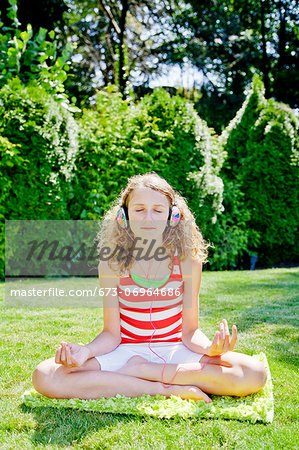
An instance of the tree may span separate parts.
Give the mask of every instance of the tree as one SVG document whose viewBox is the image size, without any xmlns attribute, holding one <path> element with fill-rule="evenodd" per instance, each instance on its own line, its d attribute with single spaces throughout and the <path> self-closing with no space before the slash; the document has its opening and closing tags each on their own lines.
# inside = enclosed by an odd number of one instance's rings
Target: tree
<svg viewBox="0 0 299 450">
<path fill-rule="evenodd" d="M 67 15 L 69 37 L 78 44 L 76 60 L 78 61 L 76 68 L 72 69 L 73 80 L 68 80 L 66 88 L 80 99 L 81 104 L 88 105 L 91 96 L 95 95 L 96 89 L 105 87 L 111 84 L 116 84 L 125 98 L 137 75 L 140 79 L 139 83 L 148 83 L 151 73 L 159 74 L 161 71 L 159 59 L 155 53 L 155 47 L 162 42 L 167 24 L 169 13 L 166 6 L 155 0 L 144 0 L 140 1 L 134 0 L 88 0 L 84 1 L 70 0 L 68 4 L 70 9 Z"/>
<path fill-rule="evenodd" d="M 174 1 L 169 1 L 172 6 L 172 26 L 177 32 L 172 39 L 167 39 L 156 51 L 167 52 L 167 60 L 171 63 L 189 61 L 202 71 L 206 79 L 206 83 L 212 90 L 239 96 L 240 98 L 251 81 L 252 73 L 256 71 L 262 75 L 267 97 L 272 96 L 287 103 L 292 107 L 298 107 L 298 72 L 296 65 L 298 58 L 295 50 L 298 43 L 298 28 L 296 24 L 298 17 L 297 0 L 244 0 L 204 1 L 192 0 L 190 2 Z"/>
<path fill-rule="evenodd" d="M 155 0 L 78 0 L 52 1 L 42 0 L 39 4 L 48 14 L 50 23 L 59 31 L 59 40 L 67 39 L 77 43 L 77 49 L 66 85 L 67 92 L 76 97 L 83 107 L 91 104 L 97 89 L 113 84 L 117 85 L 123 97 L 128 95 L 131 87 L 139 87 L 139 97 L 146 93 L 151 78 L 162 73 L 163 65 L 170 68 L 177 63 L 182 68 L 189 63 L 203 73 L 203 85 L 193 85 L 199 92 L 200 99 L 196 104 L 197 111 L 220 133 L 241 105 L 254 73 L 262 74 L 267 99 L 271 96 L 294 107 L 298 106 L 298 84 L 297 56 L 298 28 L 296 19 L 298 15 L 297 0 L 215 0 L 211 2 L 207 0 L 166 0 L 162 2 Z M 26 7 L 32 0 L 19 1 L 27 15 L 33 8 Z M 38 21 L 36 14 L 30 20 Z M 27 21 L 25 16 L 19 20 Z"/>
</svg>

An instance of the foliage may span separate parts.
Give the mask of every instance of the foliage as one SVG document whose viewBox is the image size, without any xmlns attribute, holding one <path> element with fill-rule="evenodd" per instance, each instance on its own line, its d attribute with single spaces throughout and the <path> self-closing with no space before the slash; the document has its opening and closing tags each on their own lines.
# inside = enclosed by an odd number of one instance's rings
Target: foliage
<svg viewBox="0 0 299 450">
<path fill-rule="evenodd" d="M 33 83 L 42 87 L 53 96 L 55 100 L 63 103 L 70 110 L 78 110 L 71 106 L 64 88 L 64 83 L 67 78 L 67 73 L 71 67 L 68 64 L 72 51 L 72 47 L 68 42 L 59 57 L 57 51 L 58 42 L 55 38 L 55 33 L 52 29 L 49 34 L 45 28 L 40 28 L 38 32 L 34 35 L 31 24 L 27 24 L 27 30 L 21 31 L 19 27 L 20 23 L 17 16 L 17 0 L 8 0 L 11 6 L 7 15 L 12 23 L 12 27 L 3 27 L 4 23 L 0 21 L 0 87 L 4 86 L 8 81 L 17 76 L 26 85 Z"/>
<path fill-rule="evenodd" d="M 40 27 L 45 28 L 50 31 L 55 28 L 57 31 L 65 25 L 63 15 L 67 10 L 67 6 L 64 0 L 39 0 L 38 2 L 35 0 L 18 0 L 17 4 L 18 6 L 18 18 L 21 23 L 21 28 L 23 24 L 31 23 L 34 32 L 38 32 Z M 9 6 L 9 0 L 2 0 L 1 4 L 2 18 L 5 26 L 10 26 L 10 19 L 7 18 L 5 11 Z"/>
<path fill-rule="evenodd" d="M 42 87 L 29 86 L 25 88 L 19 79 L 12 79 L 0 91 L 0 149 L 1 153 L 0 204 L 1 236 L 2 240 L 1 259 L 4 251 L 3 233 L 4 219 L 27 219 L 66 219 L 70 217 L 67 205 L 68 198 L 71 194 L 71 181 L 75 168 L 75 159 L 78 148 L 77 136 L 78 132 L 77 124 L 69 112 L 51 98 Z M 3 264 L 0 269 L 3 275 Z"/>
<path fill-rule="evenodd" d="M 240 190 L 236 204 L 238 208 L 246 218 L 246 232 L 243 234 L 248 236 L 247 244 L 242 248 L 248 252 L 257 251 L 260 265 L 276 264 L 282 261 L 296 261 L 298 253 L 298 190 L 297 186 L 299 157 L 298 150 L 298 119 L 290 108 L 273 100 L 266 100 L 264 96 L 264 87 L 260 78 L 256 76 L 253 81 L 251 89 L 241 109 L 222 135 L 221 140 L 228 155 L 223 167 L 222 173 L 224 178 L 235 184 L 236 190 Z M 240 216 L 232 208 L 229 213 L 231 224 L 240 226 Z"/>
<path fill-rule="evenodd" d="M 244 208 L 242 203 L 244 195 L 241 191 L 236 181 L 228 180 L 224 178 L 223 180 L 224 186 L 223 191 L 223 213 L 219 216 L 217 221 L 213 226 L 211 230 L 211 239 L 215 247 L 210 250 L 209 264 L 208 268 L 212 270 L 233 270 L 239 268 L 240 255 L 246 252 L 249 238 L 254 231 L 248 229 L 248 222 L 250 218 L 250 212 Z"/>
<path fill-rule="evenodd" d="M 19 145 L 13 144 L 6 138 L 5 138 L 0 135 L 0 194 L 1 192 L 0 199 L 0 279 L 3 279 L 4 275 L 5 259 L 5 252 L 4 229 L 5 218 L 9 218 L 5 214 L 5 207 L 10 198 L 13 185 L 13 179 L 11 176 L 11 171 L 16 171 L 23 166 L 24 167 L 28 167 L 29 161 L 22 158 Z"/>
</svg>

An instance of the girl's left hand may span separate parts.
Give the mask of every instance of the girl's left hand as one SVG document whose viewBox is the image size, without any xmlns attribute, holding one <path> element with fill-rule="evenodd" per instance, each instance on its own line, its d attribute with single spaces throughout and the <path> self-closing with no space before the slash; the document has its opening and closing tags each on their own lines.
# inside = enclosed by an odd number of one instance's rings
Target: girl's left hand
<svg viewBox="0 0 299 450">
<path fill-rule="evenodd" d="M 233 351 L 237 340 L 237 329 L 236 325 L 232 325 L 232 336 L 231 340 L 228 326 L 226 319 L 222 319 L 224 320 L 220 324 L 220 331 L 217 331 L 215 335 L 212 343 L 206 354 L 209 356 L 214 356 L 219 355 L 228 351 Z"/>
<path fill-rule="evenodd" d="M 56 353 L 55 360 L 56 364 L 61 364 L 67 367 L 80 367 L 89 359 L 90 355 L 90 350 L 83 345 L 67 342 L 61 341 L 61 348 L 58 349 Z"/>
</svg>

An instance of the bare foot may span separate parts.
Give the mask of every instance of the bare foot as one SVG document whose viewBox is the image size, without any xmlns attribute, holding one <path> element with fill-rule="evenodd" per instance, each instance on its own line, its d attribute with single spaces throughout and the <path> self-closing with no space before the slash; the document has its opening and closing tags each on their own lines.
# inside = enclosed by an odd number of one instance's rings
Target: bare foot
<svg viewBox="0 0 299 450">
<path fill-rule="evenodd" d="M 207 394 L 202 391 L 197 387 L 192 385 L 167 385 L 171 387 L 167 388 L 166 389 L 165 385 L 163 386 L 161 382 L 162 390 L 161 395 L 164 395 L 168 397 L 171 395 L 179 396 L 183 399 L 191 399 L 195 401 L 204 400 L 206 404 L 207 403 L 211 403 L 213 401 L 212 400 Z"/>
</svg>

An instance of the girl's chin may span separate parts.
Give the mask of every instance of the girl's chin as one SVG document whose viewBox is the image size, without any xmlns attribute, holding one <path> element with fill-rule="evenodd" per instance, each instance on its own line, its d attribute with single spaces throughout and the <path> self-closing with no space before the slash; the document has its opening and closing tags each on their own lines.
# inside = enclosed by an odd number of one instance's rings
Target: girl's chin
<svg viewBox="0 0 299 450">
<path fill-rule="evenodd" d="M 140 229 L 142 230 L 138 230 L 137 235 L 138 237 L 145 238 L 153 238 L 157 239 L 162 238 L 162 232 L 156 229 Z M 136 234 L 135 235 L 136 237 Z"/>
</svg>

